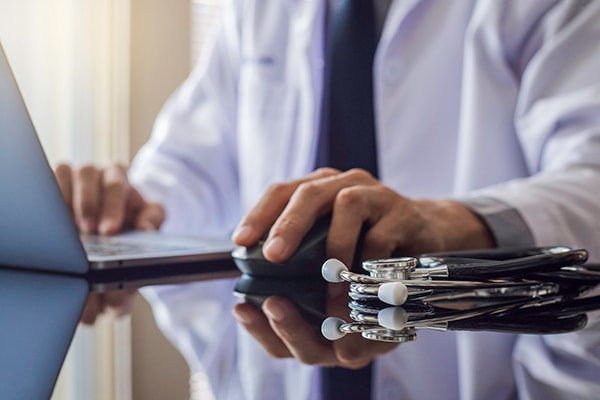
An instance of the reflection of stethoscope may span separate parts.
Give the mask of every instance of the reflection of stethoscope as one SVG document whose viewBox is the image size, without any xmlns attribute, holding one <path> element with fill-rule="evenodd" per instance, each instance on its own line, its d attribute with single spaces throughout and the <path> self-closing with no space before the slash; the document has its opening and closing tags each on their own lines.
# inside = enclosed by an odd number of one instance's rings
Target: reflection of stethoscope
<svg viewBox="0 0 600 400">
<path fill-rule="evenodd" d="M 338 318 L 326 318 L 321 327 L 325 337 L 335 340 L 349 333 L 360 333 L 366 338 L 383 341 L 404 342 L 416 339 L 416 329 L 461 330 L 491 330 L 524 333 L 555 333 L 566 332 L 581 328 L 588 321 L 585 312 L 600 308 L 600 297 L 580 298 L 586 291 L 600 282 L 600 266 L 582 265 L 587 261 L 588 253 L 584 250 L 575 250 L 565 247 L 548 247 L 512 251 L 502 250 L 423 256 L 418 258 L 408 257 L 365 261 L 363 267 L 370 275 L 352 273 L 339 260 L 331 259 L 323 264 L 322 275 L 329 282 L 349 282 L 350 316 L 354 322 L 347 323 Z"/>
</svg>

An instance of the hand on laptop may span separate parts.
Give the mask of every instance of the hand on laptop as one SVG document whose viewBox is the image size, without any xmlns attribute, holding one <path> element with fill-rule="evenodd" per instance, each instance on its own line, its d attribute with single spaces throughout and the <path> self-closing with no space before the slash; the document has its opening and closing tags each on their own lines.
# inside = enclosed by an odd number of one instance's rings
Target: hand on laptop
<svg viewBox="0 0 600 400">
<path fill-rule="evenodd" d="M 88 165 L 78 168 L 65 164 L 61 164 L 55 170 L 55 175 L 64 198 L 71 212 L 76 225 L 82 233 L 113 234 L 127 229 L 148 230 L 157 230 L 164 220 L 164 210 L 160 204 L 146 201 L 135 188 L 130 185 L 126 173 L 126 168 L 120 165 L 114 165 L 104 168 Z"/>
<path fill-rule="evenodd" d="M 145 230 L 157 230 L 164 220 L 164 210 L 160 204 L 145 201 L 138 191 L 129 184 L 125 167 L 118 165 L 102 168 L 89 165 L 78 168 L 65 164 L 61 164 L 54 171 L 64 199 L 80 232 L 90 234 L 96 233 L 104 235 L 114 234 L 124 230 L 132 229 Z M 80 322 L 93 325 L 98 315 L 108 311 L 112 314 L 118 316 L 126 315 L 130 312 L 136 290 L 120 290 L 101 293 L 93 292 L 89 294 Z"/>
</svg>

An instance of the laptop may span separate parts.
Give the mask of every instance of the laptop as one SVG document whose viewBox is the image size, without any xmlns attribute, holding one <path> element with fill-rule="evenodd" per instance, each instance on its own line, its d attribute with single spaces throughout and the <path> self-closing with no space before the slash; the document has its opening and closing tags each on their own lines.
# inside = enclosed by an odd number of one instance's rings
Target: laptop
<svg viewBox="0 0 600 400">
<path fill-rule="evenodd" d="M 239 272 L 231 258 L 231 252 L 234 247 L 230 240 L 201 237 L 170 235 L 160 232 L 131 232 L 109 237 L 91 236 L 80 236 L 65 205 L 53 172 L 47 161 L 6 56 L 0 43 L 0 183 L 2 192 L 0 196 L 0 267 L 36 271 L 43 271 L 65 275 L 82 276 L 88 281 L 92 290 L 102 291 L 110 289 L 133 288 L 142 286 L 239 276 Z"/>
<path fill-rule="evenodd" d="M 189 236 L 169 235 L 159 232 L 131 232 L 108 237 L 94 236 L 80 236 L 63 201 L 59 188 L 42 148 L 0 42 L 0 399 L 41 399 L 50 397 L 89 292 L 230 277 L 238 276 L 239 272 L 232 260 L 231 253 L 234 246 L 229 240 Z"/>
</svg>

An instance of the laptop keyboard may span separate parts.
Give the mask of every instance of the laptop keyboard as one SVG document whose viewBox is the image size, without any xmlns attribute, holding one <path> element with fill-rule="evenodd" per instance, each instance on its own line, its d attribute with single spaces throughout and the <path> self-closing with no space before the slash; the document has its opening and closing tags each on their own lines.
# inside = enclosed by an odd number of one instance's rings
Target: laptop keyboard
<svg viewBox="0 0 600 400">
<path fill-rule="evenodd" d="M 131 255 L 138 254 L 176 251 L 189 249 L 190 246 L 175 245 L 174 243 L 162 243 L 159 241 L 151 241 L 137 240 L 129 238 L 117 237 L 89 236 L 82 236 L 82 241 L 87 254 L 97 256 Z"/>
</svg>

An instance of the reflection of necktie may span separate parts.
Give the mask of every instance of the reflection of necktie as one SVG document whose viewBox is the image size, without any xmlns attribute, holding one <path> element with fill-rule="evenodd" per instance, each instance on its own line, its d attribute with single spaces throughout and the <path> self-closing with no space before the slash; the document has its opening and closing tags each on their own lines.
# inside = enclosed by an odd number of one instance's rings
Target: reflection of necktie
<svg viewBox="0 0 600 400">
<path fill-rule="evenodd" d="M 372 64 L 376 45 L 374 14 L 371 0 L 344 0 L 335 11 L 331 19 L 328 43 L 328 74 L 326 78 L 325 103 L 323 111 L 323 126 L 317 163 L 321 166 L 329 166 L 344 170 L 352 168 L 362 168 L 377 176 L 376 151 L 373 100 Z M 358 370 L 350 370 L 342 368 L 322 368 L 321 372 L 322 394 L 324 399 L 369 399 L 371 395 L 371 365 Z"/>
</svg>

